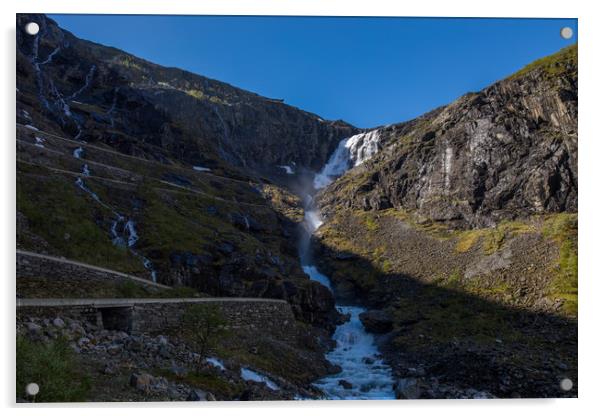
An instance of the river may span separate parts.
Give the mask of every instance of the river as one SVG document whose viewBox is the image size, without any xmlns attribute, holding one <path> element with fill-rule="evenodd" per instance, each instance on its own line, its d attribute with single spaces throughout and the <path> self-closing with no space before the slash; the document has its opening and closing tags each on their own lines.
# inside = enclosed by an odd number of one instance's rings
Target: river
<svg viewBox="0 0 602 416">
<path fill-rule="evenodd" d="M 339 312 L 350 317 L 347 321 L 337 327 L 333 336 L 337 346 L 325 356 L 333 364 L 340 366 L 341 372 L 319 380 L 314 384 L 324 392 L 327 399 L 362 399 L 379 400 L 395 399 L 393 386 L 394 382 L 391 369 L 381 358 L 373 336 L 366 331 L 358 316 L 366 309 L 356 305 L 349 305 L 336 303 Z M 304 198 L 305 213 L 300 248 L 300 256 L 303 270 L 311 279 L 319 282 L 333 291 L 333 287 L 328 276 L 320 273 L 311 254 L 310 244 L 311 236 L 322 224 L 320 213 L 316 208 L 311 195 L 307 194 Z M 352 161 L 349 156 L 349 147 L 341 144 L 334 153 L 325 167 L 314 179 L 314 188 L 319 189 L 329 184 L 334 177 L 342 175 Z"/>
</svg>

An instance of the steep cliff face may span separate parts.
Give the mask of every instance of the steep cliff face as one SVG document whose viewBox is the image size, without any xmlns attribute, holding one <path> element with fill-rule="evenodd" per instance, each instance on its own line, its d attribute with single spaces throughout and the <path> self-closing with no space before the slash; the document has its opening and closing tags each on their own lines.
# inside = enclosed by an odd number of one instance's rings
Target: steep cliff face
<svg viewBox="0 0 602 416">
<path fill-rule="evenodd" d="M 427 397 L 448 397 L 449 391 L 436 392 L 440 382 L 486 391 L 500 397 L 575 397 L 577 384 L 569 392 L 558 388 L 558 377 L 577 380 L 577 191 L 577 50 L 575 46 L 533 63 L 512 76 L 476 93 L 465 95 L 453 103 L 405 123 L 374 129 L 369 136 L 376 141 L 367 147 L 377 153 L 359 165 L 352 150 L 333 155 L 331 165 L 342 169 L 325 169 L 318 178 L 324 187 L 316 197 L 324 215 L 324 223 L 316 232 L 313 246 L 319 270 L 329 276 L 337 298 L 347 303 L 362 302 L 373 310 L 363 318 L 376 332 L 386 332 L 380 347 L 397 376 L 429 385 Z M 331 179 L 352 168 L 331 183 Z"/>
<path fill-rule="evenodd" d="M 43 117 L 51 129 L 82 140 L 106 143 L 124 152 L 156 159 L 174 157 L 191 164 L 216 167 L 226 164 L 262 171 L 278 170 L 277 165 L 288 165 L 316 169 L 322 165 L 339 140 L 355 131 L 353 127 L 341 121 L 326 121 L 315 115 L 284 104 L 280 100 L 263 97 L 227 84 L 175 68 L 162 67 L 116 49 L 79 39 L 57 26 L 55 22 L 42 15 L 18 15 L 17 20 L 17 48 L 18 98 L 38 109 L 36 116 Z M 34 37 L 26 34 L 22 29 L 29 20 L 40 24 L 40 34 Z"/>
<path fill-rule="evenodd" d="M 455 223 L 461 227 L 490 226 L 502 220 L 548 212 L 577 211 L 577 50 L 575 45 L 534 63 L 514 75 L 479 92 L 465 95 L 446 107 L 440 108 L 412 121 L 378 129 L 382 151 L 363 165 L 352 170 L 322 192 L 318 200 L 327 215 L 335 207 L 350 207 L 368 210 L 380 210 L 394 207 L 413 211 L 418 218 Z"/>
</svg>

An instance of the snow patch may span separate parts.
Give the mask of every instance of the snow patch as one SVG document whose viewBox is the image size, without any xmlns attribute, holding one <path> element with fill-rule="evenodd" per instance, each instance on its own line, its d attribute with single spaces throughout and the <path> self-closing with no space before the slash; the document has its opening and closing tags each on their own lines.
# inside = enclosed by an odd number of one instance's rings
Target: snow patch
<svg viewBox="0 0 602 416">
<path fill-rule="evenodd" d="M 282 169 L 287 173 L 285 174 L 291 175 L 295 174 L 295 173 L 291 166 L 285 165 L 278 165 L 277 167 Z"/>
<path fill-rule="evenodd" d="M 193 166 L 193 168 L 195 171 L 204 172 L 210 172 L 211 170 L 212 169 L 200 166 Z"/>
<path fill-rule="evenodd" d="M 209 357 L 204 360 L 213 366 L 223 371 L 227 370 L 226 369 L 222 361 L 215 357 Z"/>
<path fill-rule="evenodd" d="M 44 144 L 45 140 L 43 138 L 39 137 L 36 136 L 35 139 L 36 142 L 35 145 L 36 146 L 43 148 L 44 148 Z"/>
<path fill-rule="evenodd" d="M 280 388 L 270 379 L 266 376 L 258 373 L 254 371 L 247 368 L 241 367 L 241 376 L 244 380 L 249 381 L 254 381 L 260 383 L 265 383 L 268 388 L 276 391 Z"/>
</svg>

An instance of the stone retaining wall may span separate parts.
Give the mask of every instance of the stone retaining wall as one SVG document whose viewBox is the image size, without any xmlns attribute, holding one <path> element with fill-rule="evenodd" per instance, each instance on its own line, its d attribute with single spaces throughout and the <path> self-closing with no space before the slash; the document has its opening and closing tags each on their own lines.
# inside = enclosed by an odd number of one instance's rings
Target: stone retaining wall
<svg viewBox="0 0 602 416">
<path fill-rule="evenodd" d="M 220 311 L 230 330 L 234 331 L 243 329 L 255 332 L 260 336 L 267 334 L 290 342 L 297 337 L 297 324 L 289 304 L 284 301 L 264 299 L 211 298 L 201 299 L 110 299 L 92 300 L 22 300 L 17 307 L 17 319 L 23 321 L 30 317 L 40 317 L 52 319 L 56 317 L 88 320 L 97 325 L 101 325 L 107 329 L 121 330 L 132 333 L 164 333 L 179 329 L 181 316 L 191 305 L 198 304 L 215 305 Z"/>
</svg>

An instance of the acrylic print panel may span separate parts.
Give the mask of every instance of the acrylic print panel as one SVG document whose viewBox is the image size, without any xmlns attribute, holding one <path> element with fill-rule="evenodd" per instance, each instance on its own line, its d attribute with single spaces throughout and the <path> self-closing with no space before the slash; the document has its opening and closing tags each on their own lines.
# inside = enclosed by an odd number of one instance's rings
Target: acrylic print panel
<svg viewBox="0 0 602 416">
<path fill-rule="evenodd" d="M 25 402 L 385 399 L 576 397 L 577 391 L 577 21 L 573 19 L 507 19 L 46 15 L 17 15 L 17 343 L 16 400 Z"/>
</svg>

